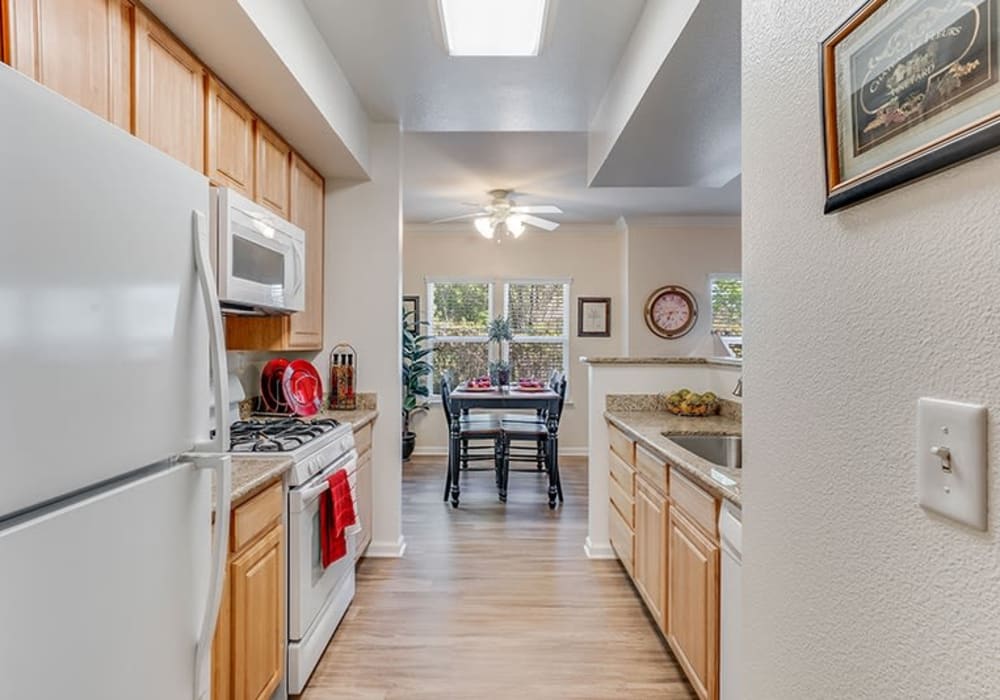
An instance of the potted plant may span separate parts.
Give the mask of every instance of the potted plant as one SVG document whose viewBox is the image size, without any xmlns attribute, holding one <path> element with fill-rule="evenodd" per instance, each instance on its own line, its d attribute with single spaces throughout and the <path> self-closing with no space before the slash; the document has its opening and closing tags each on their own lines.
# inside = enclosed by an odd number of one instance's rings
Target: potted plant
<svg viewBox="0 0 1000 700">
<path fill-rule="evenodd" d="M 495 342 L 497 346 L 496 358 L 504 358 L 504 342 L 508 343 L 513 339 L 513 335 L 509 319 L 499 315 L 489 323 L 487 331 L 488 342 Z M 495 384 L 502 387 L 508 385 L 510 381 L 511 365 L 507 362 L 500 359 L 490 363 L 489 369 L 491 378 Z"/>
<path fill-rule="evenodd" d="M 428 409 L 429 389 L 425 378 L 432 374 L 432 367 L 426 358 L 433 352 L 432 348 L 424 347 L 424 343 L 429 340 L 429 336 L 419 335 L 419 326 L 424 324 L 414 322 L 414 311 L 403 312 L 402 338 L 402 458 L 407 461 L 412 454 L 415 446 L 416 433 L 410 430 L 411 419 L 415 414 Z"/>
</svg>

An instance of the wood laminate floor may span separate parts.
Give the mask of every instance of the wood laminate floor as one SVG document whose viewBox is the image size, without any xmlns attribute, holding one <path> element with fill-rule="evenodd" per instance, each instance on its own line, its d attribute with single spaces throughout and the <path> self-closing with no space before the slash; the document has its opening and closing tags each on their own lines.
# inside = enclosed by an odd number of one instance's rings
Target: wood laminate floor
<svg viewBox="0 0 1000 700">
<path fill-rule="evenodd" d="M 403 530 L 408 544 L 404 559 L 363 561 L 359 569 L 356 598 L 301 697 L 305 700 L 375 699 L 506 698 L 530 699 L 695 698 L 679 667 L 647 616 L 638 596 L 617 561 L 588 561 L 583 552 L 587 515 L 586 461 L 581 457 L 561 461 L 566 504 L 555 512 L 548 510 L 542 474 L 513 472 L 510 477 L 510 495 L 506 507 L 498 502 L 491 472 L 464 473 L 461 508 L 454 510 L 443 501 L 444 458 L 419 458 L 403 466 Z"/>
</svg>

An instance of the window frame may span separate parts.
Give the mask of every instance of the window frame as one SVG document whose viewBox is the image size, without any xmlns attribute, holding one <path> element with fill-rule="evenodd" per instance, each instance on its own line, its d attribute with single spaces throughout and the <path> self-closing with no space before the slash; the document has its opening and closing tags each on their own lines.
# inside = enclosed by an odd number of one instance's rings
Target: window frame
<svg viewBox="0 0 1000 700">
<path fill-rule="evenodd" d="M 473 343 L 486 345 L 488 349 L 488 361 L 492 362 L 494 353 L 493 349 L 488 342 L 488 335 L 484 334 L 480 336 L 457 336 L 435 335 L 434 318 L 435 306 L 434 289 L 435 285 L 454 284 L 487 285 L 487 322 L 494 317 L 494 306 L 495 280 L 484 277 L 445 277 L 439 276 L 425 278 L 425 290 L 427 302 L 427 335 L 431 337 L 428 345 L 433 348 L 439 342 L 456 344 L 461 343 Z M 430 399 L 440 401 L 441 393 L 434 391 L 434 373 L 436 369 L 433 352 L 430 359 L 433 370 L 430 378 Z"/>
<path fill-rule="evenodd" d="M 710 319 L 710 333 L 718 338 L 731 359 L 741 360 L 742 358 L 734 353 L 727 341 L 737 343 L 742 346 L 742 332 L 739 336 L 731 335 L 725 335 L 715 330 L 715 310 L 713 302 L 713 292 L 716 281 L 723 280 L 739 280 L 743 284 L 742 272 L 720 272 L 718 273 L 711 273 L 708 278 L 708 297 L 710 310 L 711 314 Z M 740 323 L 741 329 L 743 324 L 743 312 L 741 306 L 740 319 Z"/>
<path fill-rule="evenodd" d="M 509 278 L 502 280 L 503 286 L 503 307 L 504 316 L 510 318 L 510 285 L 552 285 L 559 284 L 563 286 L 563 333 L 558 336 L 537 336 L 515 335 L 505 348 L 503 361 L 510 363 L 510 347 L 516 343 L 533 343 L 560 344 L 562 348 L 562 372 L 569 373 L 570 317 L 570 307 L 571 279 L 554 277 L 545 277 L 541 278 Z"/>
</svg>

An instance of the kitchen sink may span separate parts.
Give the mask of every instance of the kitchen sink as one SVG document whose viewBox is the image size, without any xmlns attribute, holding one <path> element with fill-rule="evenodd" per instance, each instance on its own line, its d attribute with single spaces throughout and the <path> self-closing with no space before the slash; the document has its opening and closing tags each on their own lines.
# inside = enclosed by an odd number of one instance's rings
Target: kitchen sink
<svg viewBox="0 0 1000 700">
<path fill-rule="evenodd" d="M 696 455 L 716 465 L 732 468 L 742 468 L 742 440 L 741 436 L 675 434 L 664 432 L 663 436 Z"/>
</svg>

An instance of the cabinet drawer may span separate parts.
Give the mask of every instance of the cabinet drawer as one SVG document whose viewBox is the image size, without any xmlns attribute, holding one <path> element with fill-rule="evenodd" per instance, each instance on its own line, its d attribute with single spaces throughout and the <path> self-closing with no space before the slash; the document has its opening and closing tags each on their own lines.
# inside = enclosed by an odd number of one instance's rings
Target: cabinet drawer
<svg viewBox="0 0 1000 700">
<path fill-rule="evenodd" d="M 628 526 L 614 507 L 609 509 L 609 531 L 611 544 L 624 567 L 630 576 L 634 576 L 634 534 L 632 529 Z"/>
<path fill-rule="evenodd" d="M 636 451 L 635 464 L 637 473 L 645 477 L 649 484 L 663 495 L 667 494 L 667 464 L 640 445 L 636 447 Z"/>
<path fill-rule="evenodd" d="M 635 456 L 635 443 L 619 429 L 609 423 L 608 425 L 609 435 L 609 442 L 611 449 L 615 452 L 628 464 L 634 464 Z"/>
<path fill-rule="evenodd" d="M 613 479 L 609 479 L 609 492 L 610 500 L 613 505 L 619 512 L 625 521 L 630 527 L 634 527 L 634 500 L 632 496 L 624 491 L 620 485 Z"/>
<path fill-rule="evenodd" d="M 674 506 L 679 508 L 688 518 L 698 525 L 714 539 L 717 533 L 718 502 L 713 496 L 672 467 L 670 471 L 670 496 Z"/>
<path fill-rule="evenodd" d="M 282 483 L 280 480 L 262 492 L 248 501 L 236 507 L 233 511 L 233 518 L 231 532 L 231 551 L 237 552 L 250 543 L 264 532 L 280 521 L 283 510 L 283 492 Z"/>
<path fill-rule="evenodd" d="M 614 451 L 609 451 L 609 472 L 611 476 L 624 490 L 630 497 L 634 497 L 634 478 L 635 472 L 631 465 L 626 464 Z"/>
<path fill-rule="evenodd" d="M 369 424 L 355 432 L 354 436 L 355 442 L 355 449 L 360 457 L 363 455 L 371 448 L 372 440 L 372 424 Z"/>
</svg>

